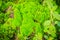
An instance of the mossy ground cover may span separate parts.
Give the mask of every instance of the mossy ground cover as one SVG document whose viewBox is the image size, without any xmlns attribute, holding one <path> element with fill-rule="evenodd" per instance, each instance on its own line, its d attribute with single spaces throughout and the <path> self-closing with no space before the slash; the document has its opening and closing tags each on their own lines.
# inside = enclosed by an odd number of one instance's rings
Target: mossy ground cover
<svg viewBox="0 0 60 40">
<path fill-rule="evenodd" d="M 59 4 L 60 1 L 58 0 L 0 0 L 0 40 L 60 40 L 60 10 L 59 12 L 60 8 L 60 2 Z"/>
</svg>

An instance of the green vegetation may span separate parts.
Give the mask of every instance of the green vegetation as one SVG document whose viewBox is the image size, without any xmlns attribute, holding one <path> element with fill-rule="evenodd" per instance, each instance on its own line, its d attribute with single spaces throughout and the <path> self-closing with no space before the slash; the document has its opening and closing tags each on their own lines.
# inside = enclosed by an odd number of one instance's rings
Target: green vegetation
<svg viewBox="0 0 60 40">
<path fill-rule="evenodd" d="M 60 2 L 59 4 L 60 0 L 0 0 L 0 40 L 60 40 Z"/>
</svg>

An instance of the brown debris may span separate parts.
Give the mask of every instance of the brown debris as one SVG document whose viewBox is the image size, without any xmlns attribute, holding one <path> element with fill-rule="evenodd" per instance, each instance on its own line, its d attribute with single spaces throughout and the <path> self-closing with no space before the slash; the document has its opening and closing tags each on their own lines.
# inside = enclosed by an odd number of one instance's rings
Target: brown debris
<svg viewBox="0 0 60 40">
<path fill-rule="evenodd" d="M 15 13 L 11 12 L 9 17 L 12 18 L 14 18 L 14 14 Z"/>
</svg>

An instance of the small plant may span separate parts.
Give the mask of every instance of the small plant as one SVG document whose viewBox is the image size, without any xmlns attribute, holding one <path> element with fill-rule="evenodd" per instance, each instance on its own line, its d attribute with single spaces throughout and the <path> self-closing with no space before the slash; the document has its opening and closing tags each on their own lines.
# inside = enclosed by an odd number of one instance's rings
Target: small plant
<svg viewBox="0 0 60 40">
<path fill-rule="evenodd" d="M 2 0 L 4 1 L 0 0 L 0 40 L 60 40 L 60 13 L 59 9 L 60 11 L 60 5 L 59 7 L 58 3 L 59 5 L 58 0 Z"/>
</svg>

